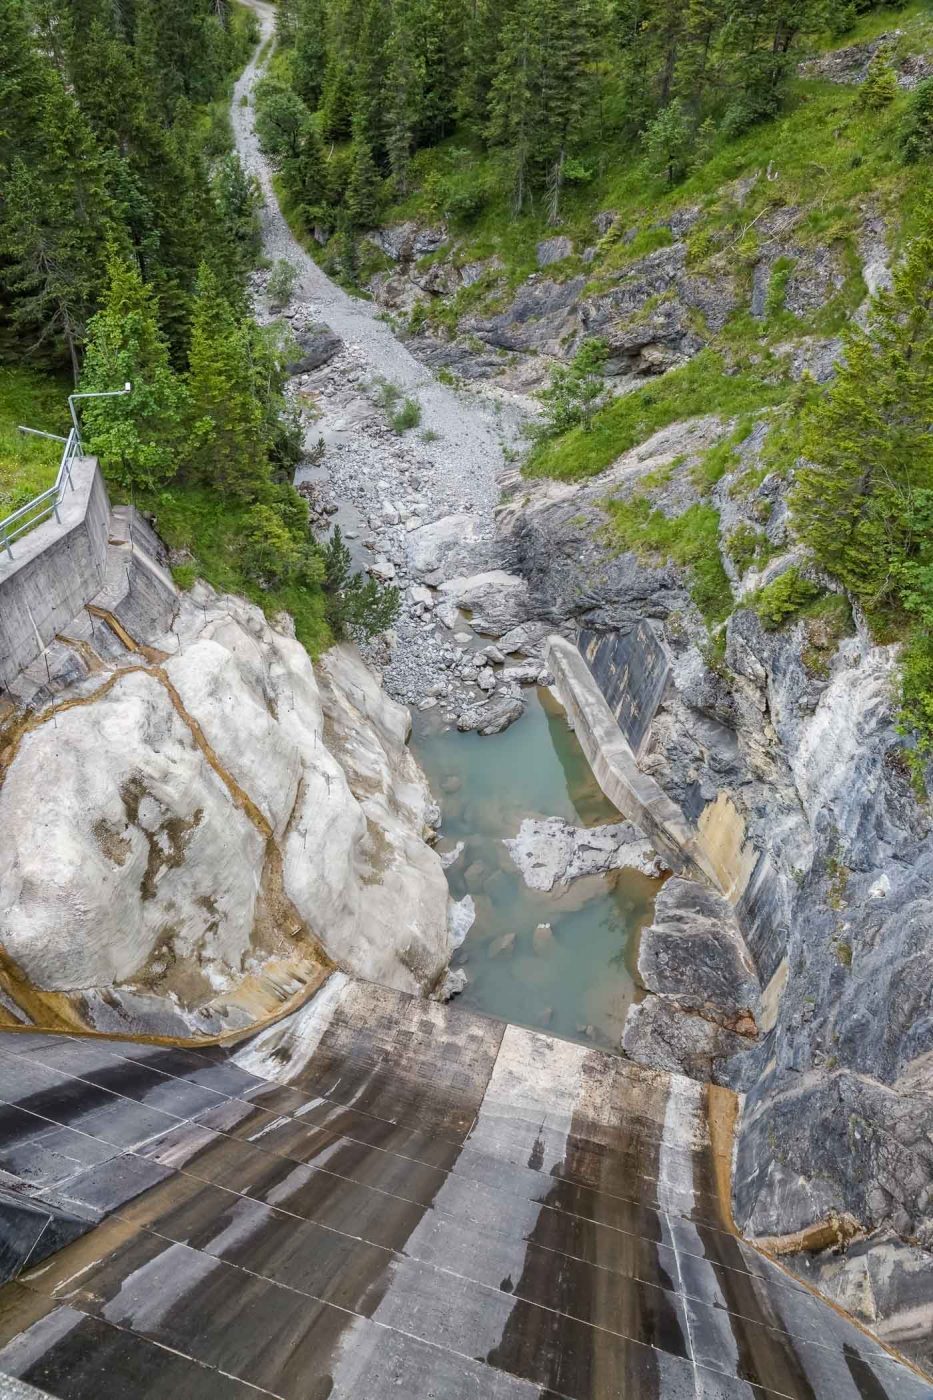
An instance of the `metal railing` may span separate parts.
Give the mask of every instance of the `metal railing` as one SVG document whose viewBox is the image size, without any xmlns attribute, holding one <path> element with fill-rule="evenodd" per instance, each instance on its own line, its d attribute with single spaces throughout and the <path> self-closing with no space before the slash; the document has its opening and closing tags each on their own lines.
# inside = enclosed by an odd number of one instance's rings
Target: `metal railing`
<svg viewBox="0 0 933 1400">
<path fill-rule="evenodd" d="M 64 449 L 54 485 L 0 521 L 0 550 L 4 550 L 9 558 L 13 558 L 12 542 L 52 514 L 60 524 L 59 509 L 67 489 L 74 490 L 72 471 L 75 458 L 81 455 L 81 444 L 76 430 L 72 427 L 66 439 L 57 438 L 64 443 Z M 34 435 L 52 438 L 56 436 L 31 429 L 20 429 Z"/>
<path fill-rule="evenodd" d="M 128 381 L 120 391 L 74 393 L 67 398 L 73 426 L 66 438 L 20 425 L 18 432 L 62 442 L 64 447 L 60 464 L 54 485 L 0 521 L 0 552 L 5 551 L 9 558 L 13 559 L 12 542 L 51 515 L 60 523 L 59 509 L 67 488 L 73 491 L 72 469 L 75 458 L 84 455 L 75 403 L 79 399 L 123 396 L 131 392 L 131 385 Z"/>
</svg>

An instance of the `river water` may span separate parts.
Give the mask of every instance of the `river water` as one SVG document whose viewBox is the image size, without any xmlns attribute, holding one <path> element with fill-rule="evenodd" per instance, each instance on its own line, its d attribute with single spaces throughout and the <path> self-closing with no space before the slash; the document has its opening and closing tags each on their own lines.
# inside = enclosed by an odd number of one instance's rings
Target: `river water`
<svg viewBox="0 0 933 1400">
<path fill-rule="evenodd" d="M 576 881 L 562 895 L 528 889 L 502 840 L 515 836 L 524 817 L 561 817 L 581 827 L 622 820 L 601 792 L 561 708 L 547 690 L 527 690 L 527 713 L 503 734 L 485 737 L 435 727 L 429 715 L 416 714 L 412 746 L 442 807 L 441 852 L 463 842 L 463 852 L 447 871 L 452 897 L 473 896 L 477 919 L 451 964 L 466 971 L 468 983 L 459 1001 L 487 1014 L 607 1048 L 618 1048 L 627 1009 L 636 993 L 635 964 L 639 931 L 651 919 L 659 882 L 631 871 Z M 540 924 L 550 924 L 550 933 L 535 932 Z"/>
</svg>

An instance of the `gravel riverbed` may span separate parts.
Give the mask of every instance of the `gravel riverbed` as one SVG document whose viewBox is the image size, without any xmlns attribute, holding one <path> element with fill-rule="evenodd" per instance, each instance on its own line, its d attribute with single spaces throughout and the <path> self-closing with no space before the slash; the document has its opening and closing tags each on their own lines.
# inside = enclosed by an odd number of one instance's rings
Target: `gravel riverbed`
<svg viewBox="0 0 933 1400">
<path fill-rule="evenodd" d="M 505 463 L 504 448 L 516 440 L 521 426 L 514 406 L 440 383 L 407 349 L 369 301 L 351 295 L 332 282 L 293 236 L 277 203 L 269 165 L 255 136 L 252 94 L 268 56 L 259 62 L 266 38 L 274 32 L 275 10 L 258 0 L 250 0 L 262 27 L 263 41 L 236 86 L 231 110 L 236 146 L 246 169 L 257 178 L 265 198 L 261 216 L 264 255 L 271 261 L 286 259 L 297 269 L 295 289 L 284 314 L 302 344 L 318 345 L 306 359 L 325 361 L 296 374 L 289 387 L 304 420 L 309 465 L 300 468 L 295 480 L 311 497 L 320 516 L 338 520 L 359 564 L 400 589 L 403 606 L 390 643 L 370 647 L 370 659 L 382 666 L 384 687 L 398 700 L 438 710 L 449 723 L 476 713 L 478 728 L 491 708 L 500 717 L 520 713 L 520 684 L 531 682 L 533 666 L 526 666 L 522 682 L 505 674 L 495 659 L 497 639 L 528 618 L 521 608 L 476 634 L 468 617 L 477 607 L 457 608 L 442 591 L 448 581 L 502 569 L 495 541 L 494 513 Z M 400 434 L 391 425 L 385 385 L 400 403 L 410 397 L 421 409 L 418 426 Z M 256 311 L 263 315 L 261 287 Z M 499 587 L 494 576 L 486 596 Z"/>
</svg>

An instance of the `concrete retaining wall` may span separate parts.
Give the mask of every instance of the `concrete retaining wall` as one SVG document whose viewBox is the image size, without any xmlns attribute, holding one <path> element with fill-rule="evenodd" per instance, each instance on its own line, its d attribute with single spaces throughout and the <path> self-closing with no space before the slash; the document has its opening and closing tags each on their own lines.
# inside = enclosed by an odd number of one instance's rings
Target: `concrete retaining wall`
<svg viewBox="0 0 933 1400">
<path fill-rule="evenodd" d="M 548 664 L 555 677 L 555 690 L 568 713 L 591 768 L 603 791 L 624 816 L 637 823 L 674 869 L 705 881 L 732 902 L 763 985 L 777 973 L 786 948 L 789 918 L 780 881 L 776 880 L 769 856 L 747 840 L 745 820 L 725 791 L 699 811 L 695 824 L 649 775 L 644 773 L 590 662 L 570 643 L 555 635 L 548 642 Z M 651 666 L 646 674 L 654 674 L 657 689 L 658 672 Z M 643 669 L 634 663 L 634 674 L 643 674 Z"/>
<path fill-rule="evenodd" d="M 67 491 L 59 509 L 60 523 L 52 517 L 13 543 L 13 560 L 5 554 L 0 558 L 0 686 L 5 687 L 51 642 L 59 630 L 70 622 L 102 586 L 106 565 L 110 509 L 109 498 L 95 458 L 76 459 L 72 475 L 74 491 Z"/>
<path fill-rule="evenodd" d="M 578 646 L 622 732 L 637 757 L 650 731 L 652 721 L 662 698 L 670 672 L 670 663 L 666 650 L 648 623 L 643 621 L 626 631 L 596 632 L 584 629 L 579 633 Z"/>
<path fill-rule="evenodd" d="M 698 835 L 675 802 L 668 797 L 654 779 L 640 769 L 633 752 L 583 657 L 573 644 L 556 635 L 548 640 L 547 663 L 554 676 L 556 692 L 570 719 L 593 774 L 606 796 L 626 818 L 637 823 L 674 869 L 720 889 L 716 869 L 703 851 Z"/>
</svg>

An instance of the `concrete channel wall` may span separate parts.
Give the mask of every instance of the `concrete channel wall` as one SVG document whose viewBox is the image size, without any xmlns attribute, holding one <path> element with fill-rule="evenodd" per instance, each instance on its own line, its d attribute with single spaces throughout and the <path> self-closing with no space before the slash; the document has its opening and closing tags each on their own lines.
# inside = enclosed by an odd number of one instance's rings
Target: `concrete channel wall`
<svg viewBox="0 0 933 1400">
<path fill-rule="evenodd" d="M 70 622 L 102 586 L 106 566 L 110 510 L 110 501 L 95 457 L 76 458 L 72 471 L 73 490 L 67 490 L 59 508 L 60 522 L 53 516 L 12 543 L 13 559 L 4 552 L 0 557 L 0 687 L 5 687 L 48 646 L 59 630 Z"/>
<path fill-rule="evenodd" d="M 747 838 L 745 820 L 728 792 L 721 791 L 697 813 L 695 823 L 638 764 L 636 745 L 643 748 L 668 675 L 660 642 L 648 647 L 646 659 L 638 655 L 639 634 L 637 630 L 623 635 L 581 633 L 578 647 L 556 635 L 548 640 L 548 664 L 555 677 L 555 687 L 600 787 L 621 813 L 641 827 L 675 870 L 705 881 L 732 902 L 763 985 L 779 973 L 787 942 L 789 917 L 780 881 L 776 880 L 770 858 Z"/>
<path fill-rule="evenodd" d="M 554 675 L 557 694 L 569 716 L 580 745 L 603 792 L 624 816 L 638 825 L 675 870 L 700 879 L 717 889 L 721 888 L 717 870 L 704 851 L 698 833 L 654 779 L 640 769 L 632 749 L 579 649 L 556 634 L 548 640 L 547 665 Z"/>
</svg>

